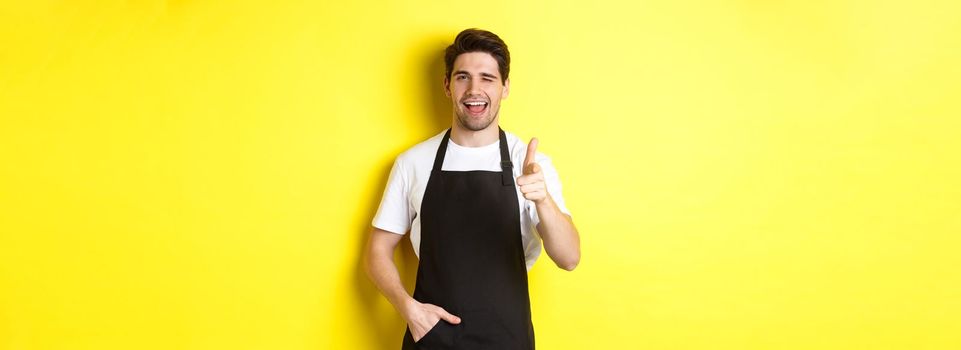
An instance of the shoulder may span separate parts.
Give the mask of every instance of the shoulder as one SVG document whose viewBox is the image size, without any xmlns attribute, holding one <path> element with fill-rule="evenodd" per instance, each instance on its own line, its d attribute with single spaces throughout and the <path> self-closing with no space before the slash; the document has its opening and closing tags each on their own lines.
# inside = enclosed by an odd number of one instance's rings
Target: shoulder
<svg viewBox="0 0 961 350">
<path fill-rule="evenodd" d="M 438 134 L 411 147 L 401 153 L 397 156 L 395 161 L 396 165 L 407 171 L 411 171 L 423 163 L 432 164 L 438 148 L 446 130 Z"/>
</svg>

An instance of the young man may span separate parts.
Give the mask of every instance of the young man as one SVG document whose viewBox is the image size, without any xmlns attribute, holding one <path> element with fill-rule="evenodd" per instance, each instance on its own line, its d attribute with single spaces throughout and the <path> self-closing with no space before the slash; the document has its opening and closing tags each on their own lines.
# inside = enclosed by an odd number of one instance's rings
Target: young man
<svg viewBox="0 0 961 350">
<path fill-rule="evenodd" d="M 446 75 L 444 82 L 446 94 L 453 102 L 453 118 L 451 128 L 405 151 L 395 160 L 366 248 L 365 265 L 368 275 L 409 325 L 401 349 L 535 349 L 527 279 L 527 272 L 540 254 L 542 240 L 548 255 L 560 268 L 574 270 L 580 259 L 579 236 L 564 203 L 558 176 L 548 157 L 536 152 L 537 139 L 532 139 L 529 145 L 499 128 L 499 106 L 509 93 L 509 51 L 498 35 L 483 30 L 467 29 L 458 34 L 445 53 Z M 407 231 L 419 261 L 414 295 L 410 297 L 404 288 L 392 259 L 395 248 Z"/>
</svg>

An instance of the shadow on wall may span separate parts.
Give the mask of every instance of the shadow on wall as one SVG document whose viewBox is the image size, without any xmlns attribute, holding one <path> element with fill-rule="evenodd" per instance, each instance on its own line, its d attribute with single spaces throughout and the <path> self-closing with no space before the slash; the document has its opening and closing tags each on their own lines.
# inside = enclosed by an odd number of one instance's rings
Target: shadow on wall
<svg viewBox="0 0 961 350">
<path fill-rule="evenodd" d="M 400 349 L 407 325 L 403 319 L 390 305 L 366 274 L 363 262 L 364 252 L 371 227 L 370 223 L 378 209 L 393 161 L 391 157 L 391 161 L 378 165 L 375 169 L 378 175 L 377 188 L 361 206 L 365 219 L 358 228 L 358 239 L 356 243 L 360 259 L 356 262 L 354 272 L 354 292 L 361 306 L 362 317 L 370 333 L 368 338 L 373 339 L 378 349 Z M 423 95 L 428 97 L 428 109 L 422 113 L 429 118 L 427 125 L 432 129 L 426 130 L 424 139 L 450 127 L 451 117 L 451 106 L 444 92 L 444 77 L 445 71 L 444 50 L 449 43 L 439 37 L 430 41 L 428 45 L 418 45 L 414 54 L 422 59 L 416 61 L 422 65 L 424 74 L 419 87 L 424 91 Z M 412 294 L 417 270 L 417 259 L 410 242 L 408 234 L 399 242 L 399 249 L 395 250 L 394 260 L 405 288 Z"/>
</svg>

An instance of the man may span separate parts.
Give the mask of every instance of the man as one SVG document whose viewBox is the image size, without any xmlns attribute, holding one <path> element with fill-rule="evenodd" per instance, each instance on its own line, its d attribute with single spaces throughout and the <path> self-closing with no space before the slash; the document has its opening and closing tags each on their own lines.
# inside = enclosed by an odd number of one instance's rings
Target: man
<svg viewBox="0 0 961 350">
<path fill-rule="evenodd" d="M 580 260 L 579 235 L 564 204 L 558 176 L 548 157 L 536 152 L 537 139 L 532 139 L 529 145 L 499 128 L 499 105 L 509 94 L 509 51 L 498 35 L 483 30 L 467 29 L 458 34 L 445 53 L 446 74 L 444 82 L 446 96 L 453 102 L 453 118 L 451 128 L 405 151 L 394 162 L 379 210 L 373 221 L 364 261 L 368 275 L 408 324 L 401 349 L 535 349 L 526 273 L 540 254 L 542 240 L 549 257 L 560 267 L 570 272 Z M 414 295 L 407 294 L 392 259 L 395 248 L 407 231 L 419 260 Z"/>
</svg>

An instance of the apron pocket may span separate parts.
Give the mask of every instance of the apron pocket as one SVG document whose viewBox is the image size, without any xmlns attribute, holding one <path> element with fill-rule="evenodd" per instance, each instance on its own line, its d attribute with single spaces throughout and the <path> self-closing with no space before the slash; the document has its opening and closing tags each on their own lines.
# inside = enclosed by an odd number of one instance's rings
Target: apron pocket
<svg viewBox="0 0 961 350">
<path fill-rule="evenodd" d="M 454 338 L 454 326 L 445 320 L 441 319 L 420 339 L 414 343 L 423 349 L 442 349 L 453 346 Z"/>
</svg>

